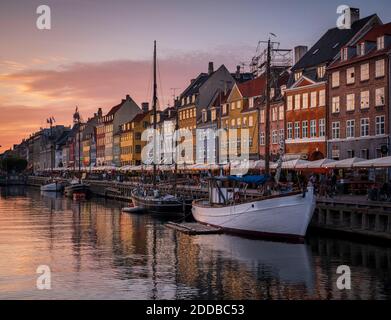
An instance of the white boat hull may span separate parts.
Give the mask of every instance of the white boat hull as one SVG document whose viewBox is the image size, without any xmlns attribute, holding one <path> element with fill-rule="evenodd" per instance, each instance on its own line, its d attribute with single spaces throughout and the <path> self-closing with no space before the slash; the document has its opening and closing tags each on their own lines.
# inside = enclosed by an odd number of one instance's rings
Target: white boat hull
<svg viewBox="0 0 391 320">
<path fill-rule="evenodd" d="M 201 201 L 194 201 L 192 212 L 196 221 L 214 226 L 220 227 L 226 231 L 264 237 L 273 236 L 283 238 L 304 238 L 315 208 L 315 198 L 313 188 L 309 187 L 304 197 L 300 194 L 285 196 L 228 206 L 210 206 L 206 203 Z"/>
<path fill-rule="evenodd" d="M 62 188 L 62 185 L 59 183 L 51 183 L 43 186 L 41 186 L 40 190 L 46 192 L 60 192 Z"/>
</svg>

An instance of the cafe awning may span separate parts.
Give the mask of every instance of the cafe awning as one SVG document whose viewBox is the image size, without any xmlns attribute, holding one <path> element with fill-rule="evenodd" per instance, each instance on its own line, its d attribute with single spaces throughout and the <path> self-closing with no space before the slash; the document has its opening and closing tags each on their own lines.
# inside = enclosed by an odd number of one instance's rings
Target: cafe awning
<svg viewBox="0 0 391 320">
<path fill-rule="evenodd" d="M 387 156 L 389 157 L 384 157 L 375 159 L 367 160 L 363 161 L 353 164 L 353 167 L 358 168 L 387 168 L 391 167 L 391 156 Z"/>
<path fill-rule="evenodd" d="M 322 167 L 329 168 L 353 168 L 354 165 L 363 161 L 365 161 L 365 159 L 354 157 L 355 158 L 350 158 L 326 164 Z"/>
<path fill-rule="evenodd" d="M 312 169 L 327 168 L 327 165 L 337 162 L 334 160 L 325 158 L 323 159 L 322 159 L 314 161 L 309 161 L 305 163 L 302 163 L 295 167 L 298 169 Z"/>
</svg>

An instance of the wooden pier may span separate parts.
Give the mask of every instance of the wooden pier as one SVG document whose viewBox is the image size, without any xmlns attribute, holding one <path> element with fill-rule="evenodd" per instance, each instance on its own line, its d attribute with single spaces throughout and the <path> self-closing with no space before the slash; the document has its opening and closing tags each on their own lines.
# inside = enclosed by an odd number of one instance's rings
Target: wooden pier
<svg viewBox="0 0 391 320">
<path fill-rule="evenodd" d="M 219 228 L 194 222 L 185 222 L 181 223 L 169 222 L 164 225 L 167 227 L 183 233 L 191 235 L 212 234 L 219 234 L 223 232 L 221 228 Z"/>
</svg>

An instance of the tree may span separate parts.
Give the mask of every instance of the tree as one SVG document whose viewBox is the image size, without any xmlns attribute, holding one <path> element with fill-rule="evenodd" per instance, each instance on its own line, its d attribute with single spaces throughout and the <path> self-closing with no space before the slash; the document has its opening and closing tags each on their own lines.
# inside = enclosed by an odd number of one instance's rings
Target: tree
<svg viewBox="0 0 391 320">
<path fill-rule="evenodd" d="M 0 162 L 0 168 L 8 173 L 13 172 L 19 173 L 25 170 L 27 166 L 27 162 L 25 159 L 13 157 L 9 157 L 2 159 Z"/>
</svg>

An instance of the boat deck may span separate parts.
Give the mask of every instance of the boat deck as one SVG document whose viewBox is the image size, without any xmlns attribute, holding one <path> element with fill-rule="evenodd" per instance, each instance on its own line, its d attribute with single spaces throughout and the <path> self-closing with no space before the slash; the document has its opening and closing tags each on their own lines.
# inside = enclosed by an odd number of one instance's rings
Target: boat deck
<svg viewBox="0 0 391 320">
<path fill-rule="evenodd" d="M 164 225 L 167 227 L 183 233 L 191 235 L 212 234 L 217 234 L 222 233 L 222 229 L 220 228 L 215 227 L 198 223 L 196 222 L 189 222 L 179 223 L 169 222 Z"/>
</svg>

